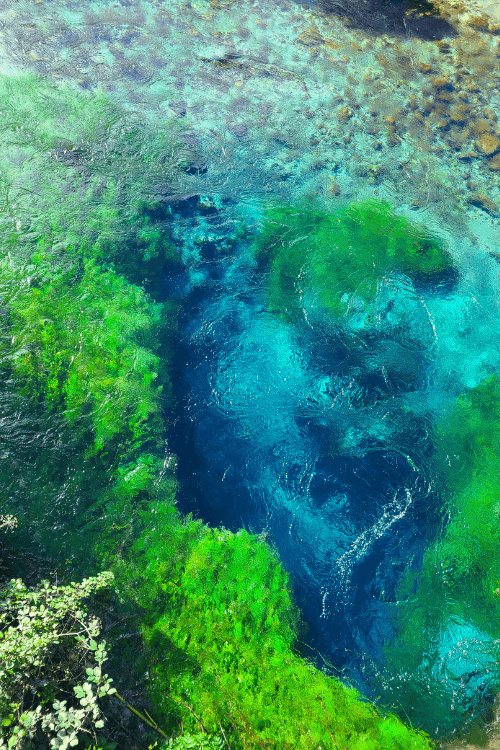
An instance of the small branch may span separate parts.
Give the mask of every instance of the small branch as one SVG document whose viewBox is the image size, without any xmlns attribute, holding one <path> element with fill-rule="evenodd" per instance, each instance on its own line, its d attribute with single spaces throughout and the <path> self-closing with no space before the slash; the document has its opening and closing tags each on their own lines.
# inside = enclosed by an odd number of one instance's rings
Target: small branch
<svg viewBox="0 0 500 750">
<path fill-rule="evenodd" d="M 220 728 L 227 746 L 229 750 L 231 750 L 230 746 L 228 742 L 225 734 L 221 724 L 220 721 L 218 721 L 219 725 Z"/>
<path fill-rule="evenodd" d="M 114 695 L 121 701 L 135 714 L 144 722 L 156 731 L 163 737 L 168 740 L 170 738 L 157 726 L 155 722 L 150 721 L 145 717 L 122 697 L 116 692 L 112 695 Z"/>
<path fill-rule="evenodd" d="M 207 731 L 204 726 L 201 720 L 194 711 L 194 710 L 190 708 L 188 704 L 185 703 L 179 699 L 175 698 L 171 695 L 167 695 L 167 697 L 181 704 L 191 712 L 195 717 L 199 723 L 202 728 L 203 732 L 207 733 Z"/>
</svg>

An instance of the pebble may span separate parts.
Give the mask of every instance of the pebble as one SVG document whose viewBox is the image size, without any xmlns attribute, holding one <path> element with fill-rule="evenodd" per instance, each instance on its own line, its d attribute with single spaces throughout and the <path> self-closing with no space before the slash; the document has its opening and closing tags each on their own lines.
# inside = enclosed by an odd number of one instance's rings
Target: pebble
<svg viewBox="0 0 500 750">
<path fill-rule="evenodd" d="M 493 157 L 490 161 L 488 167 L 489 165 L 489 170 L 496 172 L 500 172 L 500 153 L 493 156 Z"/>
<path fill-rule="evenodd" d="M 478 151 L 487 156 L 491 156 L 500 149 L 500 138 L 492 133 L 485 133 L 476 140 L 475 145 Z"/>
<path fill-rule="evenodd" d="M 497 204 L 487 196 L 485 194 L 478 192 L 469 195 L 468 202 L 482 209 L 493 216 L 499 216 L 499 208 Z"/>
</svg>

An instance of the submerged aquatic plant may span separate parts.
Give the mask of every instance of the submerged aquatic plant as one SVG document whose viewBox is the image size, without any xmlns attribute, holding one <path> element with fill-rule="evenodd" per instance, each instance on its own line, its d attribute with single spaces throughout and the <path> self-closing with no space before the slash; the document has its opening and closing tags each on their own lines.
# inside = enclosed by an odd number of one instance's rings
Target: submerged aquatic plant
<svg viewBox="0 0 500 750">
<path fill-rule="evenodd" d="M 441 239 L 433 235 L 423 227 L 395 214 L 387 202 L 373 199 L 349 204 L 342 210 L 331 214 L 302 205 L 275 204 L 266 212 L 263 229 L 254 246 L 254 254 L 261 265 L 269 269 L 267 282 L 268 304 L 270 310 L 290 319 L 296 318 L 304 305 L 316 304 L 338 317 L 346 312 L 355 297 L 367 304 L 375 299 L 378 281 L 397 270 L 413 279 L 419 278 L 430 279 L 452 270 L 452 260 Z"/>
<path fill-rule="evenodd" d="M 167 120 L 151 128 L 137 113 L 124 111 L 103 94 L 83 94 L 63 85 L 52 85 L 34 76 L 1 77 L 0 84 L 2 144 L 0 150 L 0 204 L 3 209 L 2 234 L 9 239 L 12 254 L 35 263 L 44 259 L 63 266 L 71 258 L 84 256 L 121 272 L 132 282 L 144 284 L 158 297 L 161 272 L 166 263 L 178 262 L 177 253 L 164 230 L 164 221 L 168 213 L 168 197 L 179 188 L 181 171 L 190 156 L 182 141 L 179 126 Z"/>
<path fill-rule="evenodd" d="M 146 609 L 144 637 L 151 652 L 151 685 L 156 705 L 173 718 L 177 714 L 192 729 L 201 724 L 208 732 L 223 729 L 231 747 L 243 748 L 272 747 L 294 750 L 313 746 L 361 748 L 431 748 L 431 743 L 424 735 L 410 730 L 394 715 L 385 716 L 363 701 L 356 691 L 325 675 L 295 653 L 299 612 L 290 597 L 288 576 L 264 540 L 243 531 L 234 534 L 223 529 L 209 529 L 200 525 L 185 530 L 189 543 L 164 545 L 158 532 L 151 530 L 136 544 L 146 575 L 134 590 L 140 605 Z M 178 696 L 183 696 L 189 707 L 189 714 L 179 704 Z M 158 587 L 163 591 L 163 598 L 154 598 Z"/>
<path fill-rule="evenodd" d="M 477 695 L 491 696 L 500 688 L 499 658 L 500 604 L 496 591 L 500 574 L 500 519 L 498 489 L 498 477 L 500 469 L 500 440 L 498 430 L 500 415 L 500 377 L 494 373 L 461 396 L 437 422 L 433 436 L 436 449 L 434 461 L 443 506 L 441 527 L 424 553 L 421 567 L 407 571 L 399 587 L 395 622 L 397 639 L 386 651 L 389 662 L 397 671 L 413 673 L 413 690 L 419 697 L 415 712 L 421 715 L 426 711 L 435 716 L 436 725 L 453 725 L 453 710 L 463 719 L 472 712 L 472 707 L 454 697 L 460 694 L 460 684 L 478 679 Z M 422 692 L 433 697 L 422 699 Z"/>
<path fill-rule="evenodd" d="M 166 461 L 162 414 L 170 400 L 169 341 L 177 306 L 162 298 L 162 267 L 178 258 L 165 229 L 165 195 L 179 183 L 180 170 L 187 154 L 175 127 L 168 123 L 152 132 L 136 114 L 123 111 L 102 94 L 83 94 L 65 86 L 51 85 L 33 76 L 0 77 L 0 88 L 5 104 L 0 115 L 2 131 L 0 200 L 4 208 L 1 237 L 0 290 L 3 313 L 0 326 L 0 360 L 4 385 L 4 416 L 12 413 L 13 425 L 22 413 L 27 429 L 44 422 L 45 439 L 16 441 L 17 456 L 9 460 L 2 477 L 3 495 L 14 512 L 28 507 L 19 514 L 21 536 L 34 533 L 45 551 L 64 550 L 69 560 L 83 560 L 79 553 L 90 548 L 100 561 L 121 549 L 130 534 L 139 503 L 174 495 L 173 460 Z M 20 462 L 26 475 L 17 481 Z M 55 541 L 52 529 L 65 530 Z"/>
</svg>

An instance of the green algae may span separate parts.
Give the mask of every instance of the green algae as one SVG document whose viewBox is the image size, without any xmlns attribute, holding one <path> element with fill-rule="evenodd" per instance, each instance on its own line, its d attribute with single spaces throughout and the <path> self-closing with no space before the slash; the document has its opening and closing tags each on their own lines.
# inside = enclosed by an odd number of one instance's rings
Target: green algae
<svg viewBox="0 0 500 750">
<path fill-rule="evenodd" d="M 256 239 L 254 253 L 261 266 L 268 268 L 267 291 L 269 309 L 289 319 L 296 319 L 305 305 L 310 304 L 321 307 L 336 316 L 341 316 L 348 310 L 354 298 L 368 305 L 374 301 L 378 285 L 382 279 L 395 272 L 401 272 L 413 279 L 432 279 L 452 270 L 452 261 L 441 239 L 431 234 L 423 227 L 395 214 L 387 202 L 373 199 L 349 204 L 342 210 L 332 213 L 320 211 L 303 204 L 294 207 L 287 204 L 275 204 L 267 210 L 262 232 Z"/>
<path fill-rule="evenodd" d="M 142 284 L 157 297 L 160 292 L 158 285 L 165 264 L 179 262 L 178 255 L 162 225 L 169 209 L 165 199 L 179 188 L 181 171 L 190 156 L 181 139 L 182 130 L 168 120 L 156 123 L 153 130 L 136 112 L 126 112 L 101 93 L 90 95 L 77 92 L 66 86 L 54 86 L 33 76 L 0 77 L 0 84 L 2 144 L 0 150 L 0 204 L 3 210 L 1 225 L 2 233 L 9 237 L 14 253 L 25 260 L 36 262 L 46 260 L 61 265 L 69 259 L 84 256 L 121 273 L 134 283 Z"/>
<path fill-rule="evenodd" d="M 0 282 L 4 286 L 10 282 L 11 294 L 2 300 L 10 309 L 9 334 L 14 338 L 15 352 L 12 357 L 12 376 L 18 381 L 21 393 L 61 412 L 72 425 L 84 413 L 88 413 L 93 423 L 95 452 L 100 450 L 119 433 L 129 432 L 131 442 L 145 442 L 145 426 L 153 419 L 161 419 L 161 402 L 169 402 L 171 394 L 163 392 L 170 385 L 164 373 L 161 386 L 156 384 L 159 368 L 166 368 L 156 352 L 160 349 L 162 329 L 169 316 L 169 306 L 148 300 L 142 289 L 132 285 L 113 271 L 103 271 L 90 260 L 46 281 L 41 280 L 36 271 L 12 271 L 7 261 L 2 264 Z"/>
<path fill-rule="evenodd" d="M 477 612 L 476 620 L 483 614 L 488 631 L 498 634 L 499 630 L 484 612 L 486 608 L 499 606 L 494 593 L 500 572 L 500 549 L 498 543 L 500 532 L 500 510 L 498 490 L 498 478 L 500 467 L 500 440 L 498 429 L 500 414 L 500 378 L 494 374 L 458 398 L 450 412 L 444 416 L 436 428 L 436 461 L 443 485 L 448 495 L 448 513 L 450 518 L 442 538 L 431 555 L 444 561 L 443 583 L 469 610 L 472 596 Z"/>
<path fill-rule="evenodd" d="M 320 672 L 297 655 L 294 648 L 299 618 L 297 609 L 292 603 L 288 576 L 264 540 L 242 531 L 233 534 L 225 530 L 191 526 L 185 531 L 192 541 L 179 556 L 177 543 L 165 547 L 157 533 L 149 533 L 135 546 L 147 574 L 137 603 L 149 611 L 145 619 L 145 638 L 152 655 L 150 675 L 155 704 L 167 714 L 176 716 L 194 730 L 199 716 L 207 730 L 216 732 L 222 727 L 232 747 L 307 748 L 313 746 L 363 748 L 430 748 L 432 743 L 422 734 L 410 731 L 393 715 L 384 716 L 362 700 L 358 693 Z M 183 695 L 189 703 L 191 716 L 176 705 L 176 696 Z M 153 594 L 160 586 L 164 599 L 152 603 Z"/>
<path fill-rule="evenodd" d="M 434 435 L 436 448 L 435 463 L 442 494 L 445 500 L 443 533 L 428 551 L 424 560 L 422 576 L 437 575 L 440 587 L 453 597 L 455 608 L 471 609 L 471 596 L 478 616 L 485 608 L 497 604 L 494 594 L 500 570 L 500 550 L 498 543 L 500 532 L 500 519 L 498 491 L 498 475 L 500 467 L 500 440 L 498 432 L 500 413 L 500 378 L 494 374 L 461 396 L 436 425 Z M 498 628 L 491 621 L 486 629 L 498 634 Z"/>
<path fill-rule="evenodd" d="M 176 304 L 161 299 L 161 271 L 166 263 L 180 262 L 165 230 L 165 193 L 175 188 L 186 153 L 175 128 L 167 123 L 153 132 L 135 114 L 125 112 L 101 94 L 91 95 L 48 84 L 32 76 L 2 77 L 0 83 L 4 104 L 0 117 L 2 129 L 0 199 L 3 208 L 1 242 L 0 292 L 3 308 L 0 348 L 3 378 L 10 399 L 8 409 L 21 409 L 28 422 L 42 421 L 64 446 L 64 460 L 46 444 L 34 451 L 27 443 L 23 449 L 25 477 L 14 490 L 17 458 L 3 474 L 3 495 L 19 517 L 25 534 L 49 552 L 59 549 L 70 560 L 81 562 L 92 549 L 101 565 L 121 548 L 132 533 L 138 507 L 161 496 L 172 502 L 175 491 L 174 458 L 166 462 L 163 414 L 170 405 L 170 333 L 175 323 Z M 37 471 L 46 480 L 33 487 L 28 478 Z M 62 531 L 57 541 L 49 531 L 56 528 Z M 56 492 L 57 503 L 49 499 Z"/>
<path fill-rule="evenodd" d="M 494 373 L 477 386 L 464 393 L 441 417 L 434 428 L 433 439 L 435 447 L 434 465 L 442 501 L 442 521 L 435 540 L 425 550 L 422 563 L 418 570 L 408 570 L 398 588 L 395 622 L 397 633 L 396 641 L 387 651 L 388 661 L 396 668 L 414 674 L 412 682 L 420 712 L 434 713 L 437 723 L 446 728 L 446 722 L 441 719 L 453 701 L 450 692 L 457 688 L 444 685 L 442 673 L 434 668 L 449 650 L 448 659 L 456 660 L 446 668 L 450 676 L 465 653 L 453 656 L 447 641 L 449 632 L 457 629 L 474 644 L 480 642 L 477 655 L 469 657 L 471 674 L 483 664 L 491 685 L 500 688 L 500 676 L 496 667 L 500 656 L 498 643 L 500 607 L 498 592 L 500 573 L 500 509 L 498 483 L 500 464 L 500 441 L 498 431 L 500 412 L 500 378 Z M 430 702 L 421 696 L 430 694 L 430 682 L 434 699 Z M 435 697 L 442 695 L 442 703 Z"/>
</svg>

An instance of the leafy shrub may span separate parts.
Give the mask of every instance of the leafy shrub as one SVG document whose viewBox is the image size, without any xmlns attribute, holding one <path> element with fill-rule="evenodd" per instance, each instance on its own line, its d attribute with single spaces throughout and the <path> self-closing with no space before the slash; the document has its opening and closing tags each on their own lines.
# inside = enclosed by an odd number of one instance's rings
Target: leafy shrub
<svg viewBox="0 0 500 750">
<path fill-rule="evenodd" d="M 167 745 L 165 745 L 165 750 L 193 750 L 223 750 L 226 746 L 223 738 L 216 735 L 205 734 L 186 734 L 175 739 L 171 739 Z"/>
<path fill-rule="evenodd" d="M 47 581 L 31 591 L 19 580 L 14 580 L 0 591 L 0 749 L 18 750 L 31 745 L 37 734 L 42 733 L 50 737 L 50 747 L 62 750 L 77 745 L 81 735 L 87 735 L 97 744 L 97 731 L 104 727 L 103 713 L 97 700 L 115 692 L 108 675 L 103 673 L 103 665 L 106 659 L 106 642 L 97 640 L 100 630 L 99 620 L 86 612 L 81 600 L 111 584 L 113 576 L 107 572 L 69 586 L 51 586 Z"/>
</svg>

